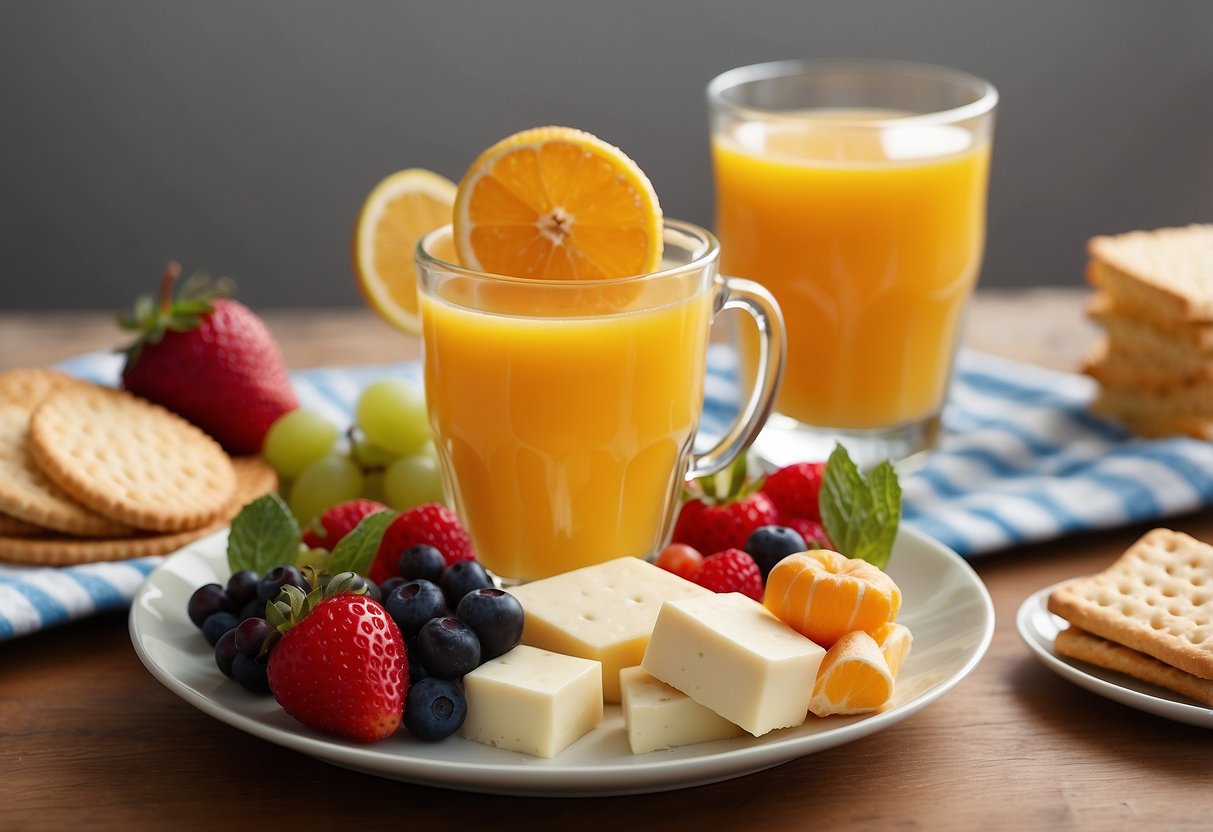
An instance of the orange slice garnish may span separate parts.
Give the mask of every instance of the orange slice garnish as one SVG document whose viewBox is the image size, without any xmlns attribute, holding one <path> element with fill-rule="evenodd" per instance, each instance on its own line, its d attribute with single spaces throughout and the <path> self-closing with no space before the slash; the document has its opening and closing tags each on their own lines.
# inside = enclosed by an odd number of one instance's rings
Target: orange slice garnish
<svg viewBox="0 0 1213 832">
<path fill-rule="evenodd" d="M 356 279 L 367 303 L 389 322 L 406 332 L 417 334 L 420 330 L 414 249 L 418 240 L 427 233 L 450 222 L 457 189 L 454 183 L 428 170 L 414 168 L 400 171 L 387 177 L 374 188 L 364 203 L 355 226 L 353 259 Z"/>
<path fill-rule="evenodd" d="M 517 133 L 490 147 L 475 160 L 460 183 L 454 209 L 455 245 L 463 266 L 497 274 L 531 278 L 568 279 L 603 279 L 645 274 L 660 267 L 662 251 L 662 215 L 654 188 L 639 167 L 619 149 L 583 131 L 555 126 L 536 128 Z"/>
<path fill-rule="evenodd" d="M 808 709 L 817 716 L 864 713 L 879 710 L 893 698 L 894 678 L 886 659 L 873 637 L 862 631 L 854 631 L 844 635 L 828 650 L 819 668 Z"/>
<path fill-rule="evenodd" d="M 890 622 L 878 628 L 872 635 L 885 658 L 892 676 L 896 679 L 904 662 L 910 651 L 912 643 L 912 632 L 902 624 Z"/>
</svg>

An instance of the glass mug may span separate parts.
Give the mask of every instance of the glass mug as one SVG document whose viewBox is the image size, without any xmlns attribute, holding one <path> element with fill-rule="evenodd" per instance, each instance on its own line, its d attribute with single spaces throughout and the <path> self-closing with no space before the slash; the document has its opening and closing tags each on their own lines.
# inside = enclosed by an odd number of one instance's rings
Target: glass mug
<svg viewBox="0 0 1213 832">
<path fill-rule="evenodd" d="M 760 285 L 718 274 L 719 244 L 709 232 L 686 222 L 664 221 L 664 262 L 658 272 L 613 280 L 536 280 L 487 274 L 455 265 L 450 225 L 422 238 L 416 251 L 427 407 L 449 498 L 465 521 L 483 565 L 507 582 L 528 581 L 627 555 L 643 557 L 659 551 L 669 538 L 685 479 L 721 470 L 750 444 L 768 416 L 782 371 L 784 338 L 779 306 Z M 739 308 L 754 318 L 759 364 L 756 386 L 730 430 L 706 453 L 692 451 L 703 401 L 709 329 L 718 311 Z"/>
<path fill-rule="evenodd" d="M 774 464 L 825 458 L 837 440 L 862 463 L 905 459 L 934 445 L 950 377 L 963 307 L 976 282 L 984 248 L 988 172 L 997 93 L 989 83 L 957 71 L 900 61 L 780 61 L 730 70 L 712 80 L 707 89 L 723 270 L 762 282 L 780 303 L 788 335 L 787 368 L 770 422 L 754 448 Z M 753 364 L 755 343 L 742 333 L 743 367 Z"/>
</svg>

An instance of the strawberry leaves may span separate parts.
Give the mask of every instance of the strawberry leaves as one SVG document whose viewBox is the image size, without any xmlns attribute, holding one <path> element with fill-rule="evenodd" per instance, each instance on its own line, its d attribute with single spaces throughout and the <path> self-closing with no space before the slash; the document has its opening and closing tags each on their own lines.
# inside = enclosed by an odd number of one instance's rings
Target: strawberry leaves
<svg viewBox="0 0 1213 832">
<path fill-rule="evenodd" d="M 124 372 L 135 363 L 145 346 L 159 344 L 167 332 L 188 332 L 198 328 L 204 317 L 214 312 L 213 300 L 233 295 L 234 283 L 228 278 L 212 279 L 204 273 L 193 274 L 180 284 L 174 293 L 174 285 L 181 272 L 181 266 L 171 260 L 166 266 L 161 279 L 160 295 L 158 300 L 151 295 L 143 295 L 136 299 L 132 313 L 118 316 L 118 323 L 123 329 L 137 334 L 136 339 L 128 346 L 120 350 L 126 357 Z"/>
<path fill-rule="evenodd" d="M 866 477 L 861 474 L 844 447 L 838 444 L 829 458 L 819 498 L 819 506 L 823 523 L 828 536 L 838 550 L 849 557 L 863 559 L 883 570 L 888 564 L 901 515 L 901 490 L 896 471 L 887 459 L 876 465 Z"/>
</svg>

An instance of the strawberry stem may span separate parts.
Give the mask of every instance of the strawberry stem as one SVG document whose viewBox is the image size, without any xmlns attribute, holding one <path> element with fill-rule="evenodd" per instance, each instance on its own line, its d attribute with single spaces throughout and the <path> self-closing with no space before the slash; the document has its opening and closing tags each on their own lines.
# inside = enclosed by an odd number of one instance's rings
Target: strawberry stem
<svg viewBox="0 0 1213 832">
<path fill-rule="evenodd" d="M 175 261 L 168 261 L 162 274 L 159 301 L 160 315 L 167 316 L 171 315 L 173 303 L 173 286 L 181 272 L 181 265 Z"/>
</svg>

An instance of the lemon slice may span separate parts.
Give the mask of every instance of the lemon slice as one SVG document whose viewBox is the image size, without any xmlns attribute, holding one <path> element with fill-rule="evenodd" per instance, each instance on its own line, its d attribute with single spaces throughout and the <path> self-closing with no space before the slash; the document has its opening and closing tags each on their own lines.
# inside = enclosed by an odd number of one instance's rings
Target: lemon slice
<svg viewBox="0 0 1213 832">
<path fill-rule="evenodd" d="M 587 133 L 573 128 L 549 126 L 530 129 L 511 136 L 489 148 L 475 160 L 460 183 L 454 209 L 455 245 L 463 265 L 488 272 L 527 278 L 592 279 L 623 277 L 651 272 L 660 266 L 662 251 L 662 217 L 657 195 L 645 174 L 621 150 Z"/>
<path fill-rule="evenodd" d="M 364 203 L 355 226 L 353 260 L 357 282 L 368 304 L 393 325 L 415 335 L 420 331 L 414 249 L 418 240 L 427 233 L 451 221 L 457 188 L 453 182 L 425 169 L 411 168 L 392 174 L 376 185 Z"/>
</svg>

